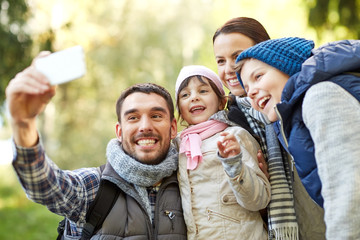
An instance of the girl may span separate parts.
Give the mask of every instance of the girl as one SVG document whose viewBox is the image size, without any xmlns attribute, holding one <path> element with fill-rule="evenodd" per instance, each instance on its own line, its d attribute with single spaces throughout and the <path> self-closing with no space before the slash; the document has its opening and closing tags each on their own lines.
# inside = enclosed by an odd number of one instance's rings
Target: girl
<svg viewBox="0 0 360 240">
<path fill-rule="evenodd" d="M 264 173 L 259 169 L 256 158 L 259 145 L 255 139 L 244 129 L 227 120 L 225 111 L 223 111 L 226 101 L 221 81 L 215 73 L 205 66 L 185 66 L 180 72 L 176 84 L 176 103 L 180 118 L 188 124 L 187 128 L 178 134 L 177 141 L 179 148 L 179 167 L 178 176 L 186 225 L 188 233 L 188 239 L 268 239 L 259 210 L 266 207 L 270 199 L 270 185 Z"/>
</svg>

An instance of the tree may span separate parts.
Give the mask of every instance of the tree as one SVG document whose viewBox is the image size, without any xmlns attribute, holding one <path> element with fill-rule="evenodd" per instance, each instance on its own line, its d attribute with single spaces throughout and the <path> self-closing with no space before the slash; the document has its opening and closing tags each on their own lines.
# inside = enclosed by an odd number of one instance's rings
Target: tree
<svg viewBox="0 0 360 240">
<path fill-rule="evenodd" d="M 57 51 L 76 44 L 84 47 L 86 55 L 87 73 L 83 78 L 58 86 L 57 94 L 48 106 L 41 126 L 49 125 L 42 130 L 42 137 L 46 145 L 47 152 L 62 168 L 72 168 L 76 166 L 96 166 L 105 161 L 106 144 L 113 135 L 116 118 L 115 111 L 115 103 L 121 91 L 132 84 L 142 82 L 152 82 L 165 86 L 172 94 L 178 72 L 183 65 L 192 63 L 199 58 L 203 58 L 203 54 L 198 48 L 211 49 L 211 37 L 204 38 L 204 29 L 196 25 L 212 27 L 210 31 L 214 31 L 211 23 L 208 19 L 202 18 L 194 9 L 191 17 L 187 8 L 181 8 L 167 2 L 155 1 L 147 4 L 129 0 L 127 1 L 116 1 L 105 4 L 100 7 L 93 8 L 93 3 L 86 1 L 69 2 L 62 1 L 64 9 L 68 9 L 68 4 L 74 9 L 84 9 L 80 12 L 68 10 L 67 16 L 64 20 L 68 27 L 62 27 L 54 30 L 55 37 L 53 43 Z M 163 8 L 166 4 L 168 13 L 159 15 L 157 9 Z M 199 64 L 214 61 L 211 54 L 205 61 L 198 60 Z M 194 24 L 194 18 L 207 24 Z M 191 35 L 192 42 L 187 41 Z"/>
<path fill-rule="evenodd" d="M 24 0 L 14 0 L 10 1 L 4 0 L 0 0 L 0 57 L 0 89 L 1 93 L 4 93 L 6 87 L 10 79 L 14 77 L 17 72 L 21 70 L 30 63 L 31 59 L 30 53 L 31 49 L 30 49 L 32 42 L 30 37 L 26 31 L 26 22 L 30 15 L 28 6 Z M 4 94 L 0 94 L 0 107 L 5 99 Z"/>
<path fill-rule="evenodd" d="M 360 35 L 360 14 L 359 10 L 360 6 L 360 1 L 352 0 L 308 0 L 309 14 L 309 25 L 315 29 L 319 39 L 330 38 L 335 38 L 333 40 L 338 40 L 348 38 L 359 39 Z"/>
</svg>

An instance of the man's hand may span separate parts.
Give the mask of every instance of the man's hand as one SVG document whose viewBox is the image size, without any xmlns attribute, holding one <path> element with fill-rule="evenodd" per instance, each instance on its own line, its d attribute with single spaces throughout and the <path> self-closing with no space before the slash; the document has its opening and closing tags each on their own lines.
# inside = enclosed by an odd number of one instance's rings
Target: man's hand
<svg viewBox="0 0 360 240">
<path fill-rule="evenodd" d="M 268 172 L 268 166 L 264 158 L 262 151 L 259 149 L 257 154 L 258 164 L 259 162 L 259 167 L 261 170 L 265 175 L 269 180 L 270 178 L 270 176 Z"/>
<path fill-rule="evenodd" d="M 45 108 L 47 104 L 55 94 L 55 87 L 51 87 L 46 77 L 37 71 L 34 66 L 34 60 L 33 64 L 15 76 L 15 78 L 10 81 L 6 89 L 6 97 L 11 119 L 11 124 L 13 129 L 14 139 L 16 143 L 22 146 L 27 147 L 34 145 L 37 141 L 36 118 Z M 48 55 L 50 52 L 41 52 L 38 57 L 42 57 Z"/>
<path fill-rule="evenodd" d="M 219 152 L 219 155 L 223 158 L 227 158 L 235 156 L 239 154 L 241 150 L 238 142 L 234 135 L 226 132 L 223 132 L 219 135 L 225 137 L 221 140 L 223 141 L 218 141 L 217 144 Z"/>
</svg>

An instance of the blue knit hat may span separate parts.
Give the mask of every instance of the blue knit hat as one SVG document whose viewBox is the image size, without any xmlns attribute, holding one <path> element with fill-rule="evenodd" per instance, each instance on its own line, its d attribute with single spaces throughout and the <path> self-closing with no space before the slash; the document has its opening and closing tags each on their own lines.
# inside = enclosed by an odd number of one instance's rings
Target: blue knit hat
<svg viewBox="0 0 360 240">
<path fill-rule="evenodd" d="M 291 76 L 300 71 L 301 70 L 301 66 L 311 55 L 311 51 L 314 47 L 314 42 L 310 40 L 305 39 L 296 37 L 287 37 L 289 38 L 284 38 L 268 40 L 260 43 L 243 51 L 236 59 L 236 63 L 238 63 L 242 60 L 248 58 L 254 58 L 259 60 Z M 239 71 L 236 71 L 237 77 L 241 85 L 243 86 L 240 76 Z"/>
</svg>

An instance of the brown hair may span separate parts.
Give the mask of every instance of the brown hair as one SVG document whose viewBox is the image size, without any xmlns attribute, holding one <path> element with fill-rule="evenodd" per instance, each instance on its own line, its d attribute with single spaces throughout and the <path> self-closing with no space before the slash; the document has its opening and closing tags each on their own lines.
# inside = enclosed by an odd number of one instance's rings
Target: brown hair
<svg viewBox="0 0 360 240">
<path fill-rule="evenodd" d="M 174 108 L 173 101 L 169 92 L 164 88 L 156 84 L 152 83 L 144 83 L 140 84 L 136 84 L 123 91 L 116 103 L 116 112 L 119 124 L 121 121 L 121 113 L 122 105 L 124 101 L 127 97 L 133 93 L 139 92 L 148 94 L 153 93 L 154 93 L 164 98 L 167 104 L 168 109 L 170 114 L 170 120 L 173 120 L 174 116 Z"/>
<path fill-rule="evenodd" d="M 243 34 L 253 40 L 255 45 L 256 44 L 266 40 L 270 39 L 270 37 L 267 32 L 266 30 L 261 23 L 256 20 L 252 18 L 244 17 L 239 17 L 228 20 L 224 25 L 217 29 L 213 36 L 213 44 L 215 40 L 220 34 L 239 33 Z"/>
</svg>

